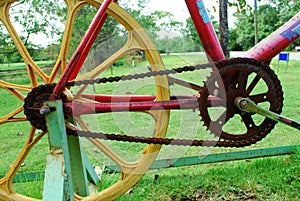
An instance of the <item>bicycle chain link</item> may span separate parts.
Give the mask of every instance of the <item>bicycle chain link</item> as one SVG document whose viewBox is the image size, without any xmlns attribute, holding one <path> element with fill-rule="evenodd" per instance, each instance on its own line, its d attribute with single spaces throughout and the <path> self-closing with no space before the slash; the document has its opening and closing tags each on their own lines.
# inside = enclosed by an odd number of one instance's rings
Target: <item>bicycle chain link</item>
<svg viewBox="0 0 300 201">
<path fill-rule="evenodd" d="M 128 81 L 136 79 L 142 79 L 148 77 L 162 76 L 167 75 L 176 74 L 184 72 L 199 70 L 203 70 L 208 68 L 212 68 L 220 65 L 223 62 L 217 62 L 215 63 L 201 64 L 194 66 L 187 66 L 174 69 L 170 69 L 158 71 L 152 71 L 145 73 L 136 74 L 130 75 L 117 76 L 106 78 L 99 78 L 91 80 L 86 80 L 72 81 L 67 83 L 66 86 L 78 86 L 85 85 L 100 84 L 116 82 L 123 81 Z"/>
</svg>

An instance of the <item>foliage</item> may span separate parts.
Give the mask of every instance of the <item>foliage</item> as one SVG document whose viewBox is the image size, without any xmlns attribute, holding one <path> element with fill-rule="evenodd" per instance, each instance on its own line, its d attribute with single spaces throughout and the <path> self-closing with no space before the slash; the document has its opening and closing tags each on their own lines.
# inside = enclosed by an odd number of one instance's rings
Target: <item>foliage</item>
<svg viewBox="0 0 300 201">
<path fill-rule="evenodd" d="M 295 3 L 290 3 L 286 4 L 285 1 L 281 0 L 282 1 L 274 1 L 270 3 L 259 6 L 258 11 L 259 40 L 261 40 L 268 36 L 282 25 L 289 19 L 297 13 L 300 8 L 300 5 Z M 235 28 L 232 29 L 230 38 L 231 42 L 231 50 L 247 50 L 253 46 L 255 42 L 254 23 L 254 19 L 252 11 L 249 10 L 241 13 L 236 13 L 235 16 L 237 19 L 235 23 Z"/>
<path fill-rule="evenodd" d="M 198 51 L 196 52 L 203 51 L 203 48 L 197 32 L 195 26 L 191 17 L 188 17 L 186 20 L 185 24 L 185 28 L 182 30 L 186 36 L 190 37 L 194 42 L 195 49 L 192 51 Z M 214 16 L 212 15 L 211 14 L 210 18 L 214 28 L 217 35 L 218 37 L 220 34 L 219 29 L 219 25 Z"/>
<path fill-rule="evenodd" d="M 179 35 L 175 36 L 171 37 L 173 38 L 164 38 L 154 41 L 156 42 L 155 44 L 160 53 L 167 53 L 166 48 L 167 44 L 169 48 L 169 53 L 191 52 L 196 50 L 196 45 L 193 40 L 189 37 L 185 37 Z"/>
<path fill-rule="evenodd" d="M 171 42 L 172 38 L 168 36 L 170 36 L 172 32 L 179 32 L 183 25 L 182 23 L 177 21 L 173 19 L 173 15 L 169 12 L 161 11 L 156 10 L 152 11 L 147 10 L 146 5 L 147 5 L 147 1 L 142 1 L 139 5 L 138 9 L 128 8 L 127 9 L 132 16 L 134 16 L 141 25 L 148 33 L 151 37 L 155 39 L 156 44 L 162 52 L 171 53 L 169 52 L 174 51 L 174 48 L 172 48 L 173 44 L 171 44 Z M 164 45 L 164 47 L 162 47 L 162 42 Z"/>
<path fill-rule="evenodd" d="M 47 0 L 43 1 L 35 0 L 29 0 L 27 1 L 21 1 L 17 3 L 11 5 L 10 14 L 10 19 L 12 23 L 17 29 L 18 34 L 24 45 L 35 60 L 39 60 L 39 52 L 41 47 L 35 45 L 37 41 L 33 41 L 32 37 L 35 37 L 35 40 L 37 40 L 35 36 L 42 33 L 49 37 L 54 35 L 61 34 L 63 30 L 58 27 L 59 23 L 54 23 L 58 20 L 62 20 L 62 14 L 64 10 L 60 4 L 59 0 Z M 0 45 L 0 62 L 20 62 L 22 59 L 17 50 L 11 38 L 2 24 L 1 25 L 0 30 L 1 34 L 0 37 L 2 42 Z"/>
<path fill-rule="evenodd" d="M 60 43 L 66 18 L 67 10 L 63 0 L 29 0 L 25 1 L 21 1 L 12 5 L 12 9 L 10 13 L 12 22 L 17 27 L 19 27 L 18 34 L 34 60 L 40 60 L 53 59 L 54 55 L 58 55 L 59 48 L 55 45 Z M 130 14 L 136 18 L 154 40 L 158 49 L 165 53 L 181 51 L 203 51 L 201 44 L 191 18 L 186 19 L 184 28 L 182 23 L 174 20 L 171 13 L 162 11 L 151 11 L 147 10 L 147 5 L 148 1 L 139 0 L 135 1 L 127 1 L 121 2 L 121 6 L 125 8 Z M 264 38 L 293 16 L 300 8 L 298 0 L 291 1 L 281 0 L 267 0 L 265 5 L 259 6 L 258 14 L 259 32 L 259 40 Z M 235 28 L 230 30 L 230 42 L 231 50 L 246 50 L 254 45 L 254 23 L 253 12 L 251 7 L 246 0 L 239 0 L 237 1 L 229 0 L 228 5 L 232 7 L 236 7 L 237 12 L 235 14 L 236 17 Z M 89 6 L 85 6 L 79 10 L 75 20 L 74 29 L 72 33 L 72 40 L 69 52 L 73 52 L 82 38 L 96 12 L 96 8 Z M 9 35 L 5 30 L 4 26 L 0 24 L 0 63 L 16 62 L 20 62 L 22 59 Z M 124 32 L 113 18 L 108 18 L 100 34 L 92 48 L 95 51 L 98 47 L 105 46 L 105 42 L 110 38 L 120 39 L 124 36 Z M 39 34 L 44 34 L 49 38 L 53 38 L 52 43 L 49 47 L 42 47 L 34 44 L 40 41 L 32 40 Z M 186 36 L 181 39 L 169 37 L 172 32 L 176 32 Z M 176 40 L 183 41 L 188 44 L 188 49 L 179 47 L 180 45 L 175 43 Z M 219 26 L 215 19 L 211 16 L 212 22 L 219 37 Z M 190 44 L 190 40 L 185 37 L 191 38 L 195 44 Z M 117 47 L 111 49 L 116 49 Z"/>
</svg>

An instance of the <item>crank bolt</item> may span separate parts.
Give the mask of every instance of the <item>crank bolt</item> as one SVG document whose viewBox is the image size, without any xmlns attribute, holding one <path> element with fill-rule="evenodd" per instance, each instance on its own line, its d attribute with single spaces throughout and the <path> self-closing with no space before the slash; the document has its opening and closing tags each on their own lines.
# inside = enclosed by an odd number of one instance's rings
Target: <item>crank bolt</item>
<svg viewBox="0 0 300 201">
<path fill-rule="evenodd" d="M 50 108 L 46 106 L 43 106 L 40 110 L 40 114 L 45 115 L 49 114 L 50 112 Z"/>
<path fill-rule="evenodd" d="M 239 104 L 242 109 L 243 109 L 247 108 L 248 104 L 248 101 L 246 100 L 244 100 L 239 103 Z"/>
</svg>

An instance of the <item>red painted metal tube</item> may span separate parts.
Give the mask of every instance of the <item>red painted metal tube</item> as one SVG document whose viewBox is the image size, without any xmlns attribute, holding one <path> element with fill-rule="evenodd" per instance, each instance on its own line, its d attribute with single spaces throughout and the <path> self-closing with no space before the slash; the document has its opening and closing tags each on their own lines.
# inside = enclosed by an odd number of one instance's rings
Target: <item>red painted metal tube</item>
<svg viewBox="0 0 300 201">
<path fill-rule="evenodd" d="M 154 101 L 156 98 L 156 96 L 150 96 L 135 95 L 131 96 L 127 95 L 106 95 L 88 94 L 82 94 L 81 96 L 88 99 L 103 103 L 128 102 L 139 102 L 150 101 Z"/>
<path fill-rule="evenodd" d="M 246 53 L 246 57 L 254 58 L 259 60 L 270 61 L 285 48 L 290 44 L 297 40 L 300 36 L 300 12 L 298 12 L 293 18 L 286 23 L 280 28 L 279 29 L 252 48 Z"/>
<path fill-rule="evenodd" d="M 199 36 L 204 48 L 207 55 L 209 61 L 220 61 L 226 59 L 218 39 L 215 32 L 214 28 L 211 22 L 210 18 L 204 5 L 203 0 L 185 0 L 187 6 L 190 13 L 192 19 L 194 23 Z"/>
<path fill-rule="evenodd" d="M 60 97 L 63 90 L 67 82 L 73 79 L 75 79 L 81 67 L 84 62 L 91 47 L 93 43 L 104 23 L 107 18 L 108 15 L 105 13 L 108 7 L 113 0 L 104 0 L 94 18 L 92 22 L 82 40 L 71 58 L 57 84 L 52 94 L 49 99 L 50 100 L 58 99 Z"/>
<path fill-rule="evenodd" d="M 195 109 L 199 108 L 198 105 L 198 98 L 191 98 L 189 99 L 183 99 L 167 101 L 153 102 L 154 101 L 140 102 L 129 102 L 107 103 L 82 103 L 78 102 L 68 103 L 64 103 L 65 116 L 77 116 L 85 114 L 90 114 L 101 113 L 112 112 L 145 111 L 149 110 L 176 109 Z M 215 107 L 217 106 L 221 106 L 224 104 L 223 101 L 218 98 L 213 96 L 208 96 L 208 107 L 212 105 Z"/>
<path fill-rule="evenodd" d="M 92 103 L 80 103 L 76 102 L 72 103 L 65 103 L 63 108 L 67 108 L 66 111 L 65 115 L 70 116 L 76 116 L 84 114 L 92 114 L 97 113 L 131 111 L 143 111 L 150 110 L 173 109 L 194 109 L 198 108 L 198 104 L 197 99 L 192 99 L 188 100 L 173 101 L 151 102 L 128 102 L 113 104 L 115 103 L 100 103 L 96 104 Z"/>
<path fill-rule="evenodd" d="M 85 98 L 99 102 L 103 103 L 107 103 L 126 102 L 137 102 L 154 101 L 156 98 L 156 96 L 150 95 L 130 95 L 132 96 L 126 95 L 106 95 L 88 94 L 82 94 L 82 97 Z M 177 95 L 175 96 L 171 96 L 170 98 L 171 100 L 184 99 L 190 99 L 194 98 L 194 96 L 184 95 Z"/>
</svg>

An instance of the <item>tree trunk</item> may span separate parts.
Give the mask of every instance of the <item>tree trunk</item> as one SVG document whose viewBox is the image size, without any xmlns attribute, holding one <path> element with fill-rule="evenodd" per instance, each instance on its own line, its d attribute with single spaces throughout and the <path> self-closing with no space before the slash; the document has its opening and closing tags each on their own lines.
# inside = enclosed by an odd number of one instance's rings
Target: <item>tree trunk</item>
<svg viewBox="0 0 300 201">
<path fill-rule="evenodd" d="M 228 10 L 227 8 L 228 0 L 220 0 L 219 3 L 219 12 L 220 30 L 220 40 L 221 46 L 226 57 L 227 58 L 231 57 L 230 56 L 229 38 L 228 18 Z"/>
</svg>

